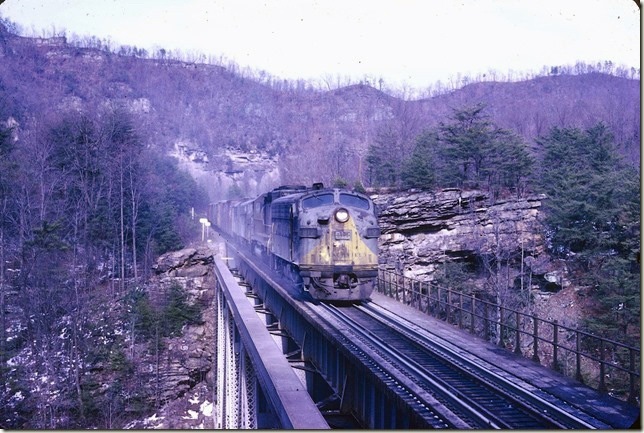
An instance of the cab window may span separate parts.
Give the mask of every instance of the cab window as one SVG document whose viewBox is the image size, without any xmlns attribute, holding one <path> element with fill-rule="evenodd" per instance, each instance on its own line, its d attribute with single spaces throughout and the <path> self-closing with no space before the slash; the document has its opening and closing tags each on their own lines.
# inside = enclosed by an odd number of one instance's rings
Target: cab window
<svg viewBox="0 0 644 433">
<path fill-rule="evenodd" d="M 333 204 L 334 200 L 333 194 L 327 193 L 325 194 L 321 194 L 309 197 L 302 200 L 302 207 L 305 209 L 313 208 L 322 206 L 327 205 Z"/>
<path fill-rule="evenodd" d="M 361 197 L 349 194 L 340 194 L 340 203 L 347 206 L 364 209 L 369 209 L 369 201 Z"/>
</svg>

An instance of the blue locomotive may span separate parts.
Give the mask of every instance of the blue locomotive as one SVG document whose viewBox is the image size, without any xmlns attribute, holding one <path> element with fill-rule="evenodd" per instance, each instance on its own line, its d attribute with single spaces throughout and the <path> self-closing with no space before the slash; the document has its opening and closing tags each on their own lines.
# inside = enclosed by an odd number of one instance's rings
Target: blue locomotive
<svg viewBox="0 0 644 433">
<path fill-rule="evenodd" d="M 368 299 L 375 286 L 378 269 L 378 238 L 380 234 L 373 202 L 364 194 L 340 188 L 326 188 L 318 183 L 311 187 L 299 186 L 281 186 L 254 199 L 224 201 L 210 204 L 207 217 L 214 226 L 236 242 L 250 248 L 255 254 L 269 259 L 273 268 L 296 275 L 298 279 L 315 299 L 335 301 L 359 301 Z"/>
</svg>

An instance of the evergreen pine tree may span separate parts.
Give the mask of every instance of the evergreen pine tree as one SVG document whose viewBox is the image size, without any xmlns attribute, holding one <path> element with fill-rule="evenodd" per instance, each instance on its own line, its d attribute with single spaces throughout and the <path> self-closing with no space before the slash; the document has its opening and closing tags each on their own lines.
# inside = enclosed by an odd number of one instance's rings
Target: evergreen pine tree
<svg viewBox="0 0 644 433">
<path fill-rule="evenodd" d="M 443 179 L 448 183 L 455 183 L 460 186 L 468 182 L 475 187 L 479 187 L 480 182 L 483 177 L 484 171 L 487 166 L 488 158 L 494 154 L 492 147 L 494 139 L 494 132 L 491 122 L 483 115 L 484 105 L 478 104 L 471 107 L 467 107 L 454 111 L 449 123 L 441 123 L 439 128 L 441 141 L 443 142 L 443 158 L 446 163 L 442 175 Z"/>
<path fill-rule="evenodd" d="M 367 194 L 367 192 L 362 183 L 358 180 L 357 179 L 355 183 L 354 184 L 353 189 L 356 193 L 357 192 L 364 194 Z"/>
<path fill-rule="evenodd" d="M 541 167 L 541 188 L 549 197 L 544 203 L 548 240 L 552 254 L 568 259 L 579 267 L 578 283 L 588 286 L 593 304 L 585 323 L 591 331 L 616 339 L 622 339 L 626 336 L 634 341 L 639 338 L 639 318 L 640 314 L 639 295 L 640 276 L 639 267 L 640 207 L 639 173 L 618 159 L 612 135 L 602 123 L 584 131 L 571 128 L 553 128 L 547 136 L 539 138 L 538 143 L 545 149 Z"/>
<path fill-rule="evenodd" d="M 395 186 L 399 178 L 402 155 L 398 155 L 394 150 L 397 144 L 398 138 L 395 132 L 389 128 L 379 131 L 374 142 L 370 144 L 366 159 L 369 181 L 372 186 Z"/>
<path fill-rule="evenodd" d="M 187 300 L 187 296 L 184 289 L 179 284 L 173 284 L 167 291 L 165 307 L 163 311 L 163 335 L 168 336 L 179 335 L 183 326 L 200 323 L 201 319 L 199 308 L 196 306 L 188 304 Z"/>
<path fill-rule="evenodd" d="M 404 187 L 409 188 L 430 189 L 435 185 L 434 162 L 433 155 L 436 149 L 438 141 L 436 133 L 430 132 L 420 135 L 417 139 L 414 148 L 409 158 L 405 162 L 401 174 L 401 180 Z"/>
<path fill-rule="evenodd" d="M 531 171 L 532 162 L 525 145 L 518 136 L 510 131 L 499 128 L 484 115 L 485 104 L 479 104 L 455 110 L 448 123 L 441 123 L 439 130 L 439 138 L 441 146 L 440 157 L 442 163 L 436 166 L 441 185 L 471 186 L 476 188 L 487 187 L 493 198 L 502 190 L 516 188 L 521 193 L 525 185 L 525 180 Z"/>
<path fill-rule="evenodd" d="M 343 188 L 341 189 L 347 188 L 348 184 L 348 181 L 340 176 L 338 176 L 334 179 L 333 183 L 333 187 L 336 188 Z"/>
</svg>

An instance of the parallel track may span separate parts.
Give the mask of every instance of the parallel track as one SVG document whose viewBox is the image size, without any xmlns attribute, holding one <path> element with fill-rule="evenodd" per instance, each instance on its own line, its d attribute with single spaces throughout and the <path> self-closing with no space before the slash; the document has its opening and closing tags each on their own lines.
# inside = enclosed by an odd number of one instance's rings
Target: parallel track
<svg viewBox="0 0 644 433">
<path fill-rule="evenodd" d="M 326 305 L 322 307 L 359 339 L 390 361 L 406 376 L 418 386 L 432 393 L 434 397 L 454 412 L 463 416 L 463 420 L 473 428 L 486 428 L 505 429 L 514 428 L 531 429 L 554 428 L 595 428 L 594 425 L 560 409 L 550 403 L 519 388 L 504 379 L 489 372 L 479 371 L 469 362 L 452 353 L 438 347 L 437 343 L 372 307 L 364 305 L 344 307 Z"/>
</svg>

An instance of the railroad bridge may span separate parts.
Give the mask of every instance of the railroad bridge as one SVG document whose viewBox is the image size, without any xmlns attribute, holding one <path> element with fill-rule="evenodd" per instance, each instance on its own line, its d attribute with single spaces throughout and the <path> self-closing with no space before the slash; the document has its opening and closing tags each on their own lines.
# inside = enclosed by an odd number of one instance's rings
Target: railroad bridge
<svg viewBox="0 0 644 433">
<path fill-rule="evenodd" d="M 627 428 L 639 419 L 640 349 L 603 339 L 448 289 L 437 289 L 383 270 L 370 303 L 339 306 L 316 302 L 296 290 L 289 281 L 257 264 L 249 253 L 226 244 L 224 253 L 215 258 L 216 294 L 216 373 L 214 423 L 215 428 L 272 428 L 305 429 L 347 428 L 465 428 Z M 606 395 L 607 380 L 620 381 L 630 394 L 628 403 Z M 546 353 L 553 368 L 542 366 L 538 355 Z M 598 372 L 598 377 L 589 377 L 587 371 Z"/>
</svg>

